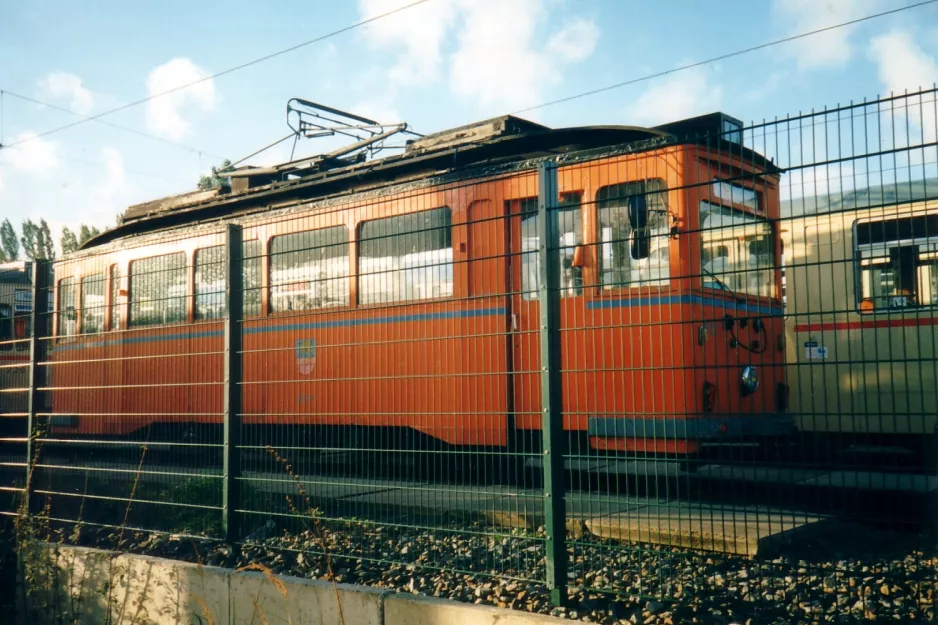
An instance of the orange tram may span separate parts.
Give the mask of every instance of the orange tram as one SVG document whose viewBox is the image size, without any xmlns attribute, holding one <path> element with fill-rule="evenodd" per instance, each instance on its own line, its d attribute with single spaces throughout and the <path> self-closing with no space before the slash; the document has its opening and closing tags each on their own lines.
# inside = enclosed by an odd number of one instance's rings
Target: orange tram
<svg viewBox="0 0 938 625">
<path fill-rule="evenodd" d="M 52 438 L 156 437 L 153 427 L 182 442 L 220 427 L 223 406 L 226 224 L 242 226 L 244 287 L 242 427 L 271 432 L 286 428 L 306 442 L 393 429 L 392 445 L 408 439 L 451 448 L 520 448 L 536 443 L 542 427 L 539 344 L 537 162 L 557 161 L 563 427 L 590 454 L 624 453 L 695 455 L 712 446 L 789 434 L 783 314 L 780 296 L 779 169 L 741 142 L 741 123 L 720 113 L 651 128 L 612 126 L 556 129 L 508 116 L 411 140 L 402 153 L 378 159 L 327 155 L 264 168 L 245 167 L 231 172 L 230 187 L 179 195 L 128 208 L 120 224 L 56 264 L 48 389 Z"/>
</svg>

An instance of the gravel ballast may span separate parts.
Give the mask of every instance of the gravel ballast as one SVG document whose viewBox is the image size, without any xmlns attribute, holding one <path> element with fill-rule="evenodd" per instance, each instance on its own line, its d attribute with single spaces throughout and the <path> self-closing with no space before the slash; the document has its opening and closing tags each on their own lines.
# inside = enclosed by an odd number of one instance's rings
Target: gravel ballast
<svg viewBox="0 0 938 625">
<path fill-rule="evenodd" d="M 208 565 L 243 567 L 250 563 L 261 563 L 277 574 L 326 579 L 474 603 L 555 615 L 580 621 L 609 624 L 677 625 L 681 623 L 730 624 L 929 622 L 934 621 L 938 561 L 927 537 L 899 535 L 856 527 L 843 527 L 832 536 L 779 557 L 756 559 L 624 543 L 572 540 L 568 545 L 570 594 L 568 607 L 553 607 L 543 580 L 545 571 L 543 531 L 490 535 L 491 528 L 472 526 L 431 529 L 345 522 L 342 528 L 309 524 L 308 529 L 290 532 L 271 519 L 261 524 L 249 535 L 253 541 L 237 550 L 216 541 L 172 535 L 125 532 L 123 540 L 115 530 L 85 530 L 83 543 L 143 554 L 201 562 Z"/>
</svg>

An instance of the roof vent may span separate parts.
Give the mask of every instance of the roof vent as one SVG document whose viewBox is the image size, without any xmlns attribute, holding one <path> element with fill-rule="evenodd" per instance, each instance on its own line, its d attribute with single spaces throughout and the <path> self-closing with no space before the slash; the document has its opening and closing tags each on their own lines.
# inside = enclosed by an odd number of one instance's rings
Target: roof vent
<svg viewBox="0 0 938 625">
<path fill-rule="evenodd" d="M 501 137 L 525 133 L 549 130 L 548 127 L 523 119 L 507 115 L 427 135 L 419 139 L 408 141 L 406 153 L 435 150 L 456 146 L 487 142 Z"/>
<path fill-rule="evenodd" d="M 716 112 L 657 126 L 654 128 L 673 135 L 681 139 L 696 138 L 704 138 L 721 139 L 743 146 L 743 122 L 720 112 Z"/>
</svg>

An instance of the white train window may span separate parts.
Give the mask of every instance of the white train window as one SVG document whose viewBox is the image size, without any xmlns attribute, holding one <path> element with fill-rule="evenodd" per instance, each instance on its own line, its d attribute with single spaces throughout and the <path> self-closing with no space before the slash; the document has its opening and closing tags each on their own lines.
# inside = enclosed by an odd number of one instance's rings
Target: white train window
<svg viewBox="0 0 938 625">
<path fill-rule="evenodd" d="M 366 222 L 359 227 L 359 302 L 366 304 L 451 297 L 453 293 L 452 215 L 449 208 L 445 207 Z"/>
<path fill-rule="evenodd" d="M 223 318 L 226 313 L 225 293 L 226 289 L 225 264 L 225 246 L 214 246 L 197 250 L 195 258 L 195 319 L 201 320 Z M 255 316 L 260 313 L 260 273 L 261 269 L 260 242 L 253 238 L 242 243 L 243 281 L 243 304 L 245 317 Z"/>
<path fill-rule="evenodd" d="M 77 298 L 77 284 L 73 277 L 60 279 L 59 286 L 58 319 L 58 336 L 74 336 L 77 332 L 77 312 L 76 308 Z"/>
<path fill-rule="evenodd" d="M 660 178 L 607 186 L 599 189 L 597 196 L 600 242 L 600 281 L 605 289 L 648 286 L 667 286 L 670 276 L 670 255 L 668 213 L 666 185 Z"/>
<path fill-rule="evenodd" d="M 570 297 L 582 295 L 583 289 L 582 269 L 575 261 L 576 249 L 583 244 L 582 211 L 582 194 L 578 193 L 562 194 L 557 212 L 559 233 L 560 291 L 561 297 Z M 537 202 L 536 198 L 522 200 L 520 205 L 522 217 L 521 231 L 522 245 L 521 261 L 522 265 L 522 294 L 524 299 L 531 300 L 538 299 L 540 271 L 538 249 L 539 244 Z"/>
<path fill-rule="evenodd" d="M 224 317 L 225 313 L 226 280 L 225 273 L 225 246 L 214 246 L 197 250 L 195 257 L 195 304 L 194 315 L 197 320 L 215 319 Z"/>
<path fill-rule="evenodd" d="M 774 284 L 775 268 L 772 230 L 766 219 L 738 210 L 718 205 L 705 201 L 700 201 L 700 209 L 702 283 L 704 287 L 764 297 L 773 297 L 775 293 Z"/>
<path fill-rule="evenodd" d="M 344 225 L 316 230 L 300 232 L 274 237 L 271 244 L 270 273 L 271 310 L 275 312 L 316 309 L 330 307 L 345 306 L 349 305 L 349 264 L 348 231 Z"/>
<path fill-rule="evenodd" d="M 855 240 L 859 282 L 859 311 L 866 313 L 938 305 L 938 215 L 922 215 L 857 223 Z"/>
<path fill-rule="evenodd" d="M 81 334 L 95 334 L 103 331 L 105 315 L 105 278 L 103 273 L 97 273 L 83 277 L 81 283 L 82 287 L 81 294 L 81 315 L 82 319 Z"/>
<path fill-rule="evenodd" d="M 186 255 L 182 252 L 168 254 L 132 261 L 130 265 L 130 314 L 129 327 L 136 327 L 184 322 L 186 320 L 187 278 Z"/>
</svg>

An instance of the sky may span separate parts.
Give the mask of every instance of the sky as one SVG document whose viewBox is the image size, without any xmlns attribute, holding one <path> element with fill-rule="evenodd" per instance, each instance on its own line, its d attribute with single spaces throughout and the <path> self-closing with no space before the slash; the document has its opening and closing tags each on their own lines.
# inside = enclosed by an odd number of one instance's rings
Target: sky
<svg viewBox="0 0 938 625">
<path fill-rule="evenodd" d="M 0 142 L 0 188 L 0 219 L 47 219 L 57 240 L 62 227 L 83 223 L 108 228 L 128 205 L 194 189 L 199 177 L 224 158 L 237 160 L 289 133 L 284 110 L 290 97 L 301 97 L 390 123 L 405 121 L 422 134 L 477 121 L 908 4 L 910 0 L 791 0 L 741 1 L 663 0 L 655 3 L 618 0 L 434 0 L 271 59 L 101 118 L 55 133 L 36 138 L 38 134 L 214 74 L 408 4 L 412 0 L 282 1 L 260 11 L 259 3 L 234 0 L 219 4 L 166 0 L 154 4 L 107 0 L 81 4 L 66 0 L 3 0 L 0 20 Z M 938 79 L 938 3 L 526 113 L 520 115 L 553 127 L 599 124 L 652 125 L 719 110 L 749 122 L 930 86 Z M 290 141 L 247 162 L 267 165 L 290 158 Z M 296 156 L 324 152 L 331 144 L 309 140 L 298 143 Z M 22 100 L 19 95 L 73 111 L 68 113 Z"/>
</svg>

